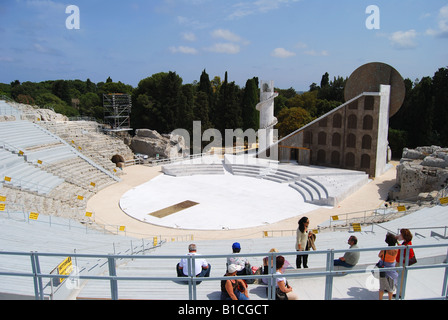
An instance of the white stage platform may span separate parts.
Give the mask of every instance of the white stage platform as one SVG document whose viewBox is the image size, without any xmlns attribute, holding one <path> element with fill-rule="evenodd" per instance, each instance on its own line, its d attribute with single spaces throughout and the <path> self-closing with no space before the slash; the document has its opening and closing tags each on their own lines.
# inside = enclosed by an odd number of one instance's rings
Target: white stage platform
<svg viewBox="0 0 448 320">
<path fill-rule="evenodd" d="M 215 156 L 183 161 L 162 167 L 164 174 L 125 193 L 120 200 L 120 207 L 128 215 L 138 220 L 159 226 L 187 230 L 229 230 L 251 228 L 276 223 L 290 218 L 302 216 L 319 208 L 331 208 L 328 204 L 334 205 L 369 182 L 368 176 L 362 172 L 320 167 L 285 164 L 243 156 L 226 156 L 224 161 Z M 194 206 L 175 212 L 164 212 L 160 218 L 153 214 L 187 201 L 198 203 Z"/>
<path fill-rule="evenodd" d="M 321 207 L 316 205 L 305 203 L 302 197 L 293 189 L 286 184 L 281 184 L 271 181 L 242 176 L 235 176 L 227 172 L 222 175 L 203 175 L 176 177 L 162 175 L 146 183 L 127 192 L 120 200 L 120 208 L 130 216 L 142 221 L 165 227 L 200 230 L 215 230 L 249 228 L 277 222 L 289 218 L 302 215 Z M 162 218 L 153 217 L 149 214 L 169 207 L 185 201 L 192 201 L 200 204 Z"/>
</svg>

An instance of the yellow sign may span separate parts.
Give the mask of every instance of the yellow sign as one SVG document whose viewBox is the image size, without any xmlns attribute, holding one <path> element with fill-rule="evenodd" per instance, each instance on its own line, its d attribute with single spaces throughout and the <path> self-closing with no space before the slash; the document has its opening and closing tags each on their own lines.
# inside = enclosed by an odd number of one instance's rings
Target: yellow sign
<svg viewBox="0 0 448 320">
<path fill-rule="evenodd" d="M 332 220 L 334 221 L 338 221 L 339 219 L 340 218 L 336 215 L 334 216 L 332 216 Z"/>
<path fill-rule="evenodd" d="M 92 217 L 93 213 L 91 212 L 86 212 L 86 215 L 84 216 L 88 217 Z"/>
<path fill-rule="evenodd" d="M 0 196 L 0 201 L 2 202 L 6 202 L 6 197 L 4 196 Z"/>
<path fill-rule="evenodd" d="M 318 234 L 319 232 L 319 230 L 318 229 L 314 229 L 312 230 L 313 234 Z"/>
<path fill-rule="evenodd" d="M 400 206 L 397 208 L 399 212 L 403 212 L 406 211 L 406 207 L 404 206 Z"/>
<path fill-rule="evenodd" d="M 41 165 L 44 163 L 40 160 L 38 160 L 37 163 Z"/>
<path fill-rule="evenodd" d="M 4 179 L 6 182 L 11 182 L 11 177 L 9 177 L 5 176 Z"/>
<path fill-rule="evenodd" d="M 448 204 L 448 197 L 443 197 L 445 198 L 440 198 L 440 204 L 444 205 L 447 204 Z"/>
<path fill-rule="evenodd" d="M 361 229 L 361 225 L 358 223 L 353 223 L 353 231 L 355 232 L 359 232 L 363 231 Z"/>
<path fill-rule="evenodd" d="M 156 246 L 157 246 L 158 241 L 157 237 L 154 237 L 153 240 L 153 245 Z"/>
<path fill-rule="evenodd" d="M 119 231 L 124 232 L 126 228 L 125 226 L 120 226 L 119 229 Z"/>
<path fill-rule="evenodd" d="M 24 152 L 23 151 L 19 151 L 19 155 L 23 156 L 24 154 Z"/>
<path fill-rule="evenodd" d="M 31 212 L 29 215 L 29 219 L 32 220 L 38 220 L 39 214 L 37 213 Z"/>
<path fill-rule="evenodd" d="M 84 197 L 79 195 L 77 197 L 78 200 L 84 200 Z"/>
<path fill-rule="evenodd" d="M 93 182 L 92 182 L 89 184 L 93 187 L 95 187 L 97 185 Z"/>
<path fill-rule="evenodd" d="M 3 203 L 0 203 L 0 212 L 4 212 L 6 207 L 7 206 Z"/>
<path fill-rule="evenodd" d="M 67 257 L 61 264 L 59 264 L 57 268 L 59 276 L 60 275 L 69 275 L 71 274 L 73 270 L 73 266 L 71 257 Z M 66 279 L 64 278 L 59 278 L 60 282 L 62 282 Z"/>
</svg>

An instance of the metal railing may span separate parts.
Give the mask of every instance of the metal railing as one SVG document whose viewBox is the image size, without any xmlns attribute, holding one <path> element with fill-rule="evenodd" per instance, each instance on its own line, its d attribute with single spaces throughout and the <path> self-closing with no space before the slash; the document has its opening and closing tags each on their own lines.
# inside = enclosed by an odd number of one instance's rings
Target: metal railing
<svg viewBox="0 0 448 320">
<path fill-rule="evenodd" d="M 39 215 L 39 220 L 34 220 L 30 218 L 30 212 L 25 212 L 23 205 L 14 205 L 12 206 L 18 209 L 11 209 L 11 204 L 6 204 L 4 211 L 0 211 L 0 220 L 5 219 L 37 225 L 45 225 L 49 227 L 57 227 L 61 230 L 74 230 L 83 231 L 84 234 L 100 234 L 130 237 L 137 239 L 150 239 L 165 242 L 176 242 L 193 241 L 194 235 L 186 233 L 181 235 L 144 234 L 142 233 L 131 232 L 125 229 L 123 231 L 121 225 L 116 225 L 100 223 L 94 220 L 94 216 L 90 217 L 85 216 L 83 220 L 59 217 L 54 217 L 51 215 Z M 73 208 L 73 216 L 82 216 L 80 210 Z M 85 209 L 81 211 L 85 213 Z"/>
<path fill-rule="evenodd" d="M 8 255 L 29 257 L 32 272 L 8 271 L 0 271 L 0 283 L 3 276 L 16 277 L 27 277 L 33 279 L 35 299 L 40 300 L 45 299 L 44 289 L 50 285 L 44 285 L 44 279 L 50 279 L 50 283 L 54 278 L 70 278 L 70 275 L 46 274 L 41 271 L 40 258 L 49 257 L 62 257 L 103 259 L 103 267 L 107 265 L 108 275 L 77 275 L 77 280 L 95 280 L 108 281 L 110 285 L 110 299 L 119 300 L 119 281 L 168 281 L 188 283 L 188 300 L 197 300 L 197 282 L 215 281 L 235 279 L 267 279 L 267 296 L 269 300 L 275 299 L 276 279 L 280 277 L 291 278 L 299 278 L 320 277 L 325 284 L 324 295 L 324 300 L 333 300 L 333 283 L 334 277 L 350 274 L 366 273 L 371 275 L 374 270 L 373 266 L 369 268 L 335 269 L 333 262 L 337 254 L 347 251 L 330 249 L 326 251 L 267 253 L 244 254 L 245 257 L 267 257 L 275 261 L 276 256 L 294 256 L 306 254 L 313 255 L 325 255 L 325 271 L 309 269 L 305 272 L 300 269 L 294 269 L 283 274 L 276 274 L 276 270 L 271 266 L 267 274 L 231 277 L 219 277 L 197 278 L 191 274 L 184 278 L 156 276 L 152 277 L 134 276 L 117 276 L 117 260 L 130 259 L 146 259 L 150 260 L 165 259 L 187 259 L 191 271 L 197 256 L 174 255 L 170 256 L 160 255 L 99 255 L 77 254 L 37 253 L 0 252 L 1 259 Z M 401 288 L 401 296 L 397 294 L 396 299 L 405 299 L 409 271 L 416 270 L 432 270 L 438 268 L 444 269 L 444 274 L 441 280 L 442 286 L 441 295 L 426 299 L 448 300 L 448 251 L 442 263 L 422 264 L 421 262 L 408 267 L 410 247 L 417 252 L 429 248 L 448 248 L 448 244 L 433 244 L 429 245 L 390 247 L 360 248 L 351 250 L 361 252 L 398 249 L 405 252 L 405 265 L 386 269 L 395 270 L 399 273 L 397 288 Z M 205 259 L 226 258 L 232 255 L 202 255 L 199 257 Z M 158 298 L 163 298 L 163 292 L 159 292 Z M 170 294 L 168 290 L 166 296 L 169 300 Z"/>
</svg>

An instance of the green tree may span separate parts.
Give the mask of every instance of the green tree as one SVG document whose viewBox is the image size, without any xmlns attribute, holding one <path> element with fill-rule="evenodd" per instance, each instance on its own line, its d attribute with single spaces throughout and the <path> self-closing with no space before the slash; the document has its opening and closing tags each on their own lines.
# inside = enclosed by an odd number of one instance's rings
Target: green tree
<svg viewBox="0 0 448 320">
<path fill-rule="evenodd" d="M 402 130 L 398 130 L 390 128 L 389 131 L 389 145 L 392 151 L 392 157 L 396 159 L 401 159 L 404 147 L 405 148 L 406 147 L 408 138 L 407 137 L 407 132 Z"/>
<path fill-rule="evenodd" d="M 321 81 L 320 88 L 324 88 L 329 86 L 330 85 L 329 80 L 329 75 L 327 71 L 322 77 Z"/>
<path fill-rule="evenodd" d="M 215 126 L 224 136 L 225 132 L 225 129 L 233 129 L 242 128 L 241 107 L 240 98 L 240 94 L 238 86 L 234 82 L 228 83 L 228 77 L 227 72 L 226 72 L 224 81 L 221 86 L 219 91 L 215 113 L 216 117 L 214 122 Z"/>
<path fill-rule="evenodd" d="M 177 128 L 181 128 L 185 129 L 191 133 L 193 129 L 194 113 L 194 88 L 192 84 L 186 84 L 182 86 L 181 91 L 179 98 L 179 102 L 177 115 Z"/>
<path fill-rule="evenodd" d="M 317 100 L 318 93 L 317 91 L 314 91 L 310 92 L 305 92 L 301 94 L 297 94 L 292 98 L 288 100 L 287 105 L 288 108 L 302 108 L 308 111 L 310 115 L 314 115 L 317 114 L 317 104 L 318 98 Z"/>
<path fill-rule="evenodd" d="M 153 75 L 145 79 L 141 80 L 134 93 L 133 109 L 131 115 L 131 121 L 135 129 L 142 128 L 149 128 L 157 131 L 160 133 L 169 133 L 177 128 L 178 120 L 178 113 L 181 106 L 182 88 L 182 79 L 175 72 L 171 72 L 166 73 L 162 72 Z M 137 118 L 142 115 L 142 112 L 149 112 L 149 116 L 144 118 L 150 121 L 144 122 Z M 139 96 L 146 95 L 147 99 Z"/>
<path fill-rule="evenodd" d="M 278 116 L 278 120 L 279 122 L 276 127 L 279 131 L 279 136 L 283 137 L 299 129 L 313 120 L 313 119 L 307 110 L 299 107 L 294 107 L 292 108 L 286 108 L 281 111 Z"/>
<path fill-rule="evenodd" d="M 69 105 L 71 105 L 71 101 L 70 90 L 68 82 L 64 80 L 58 80 L 53 83 L 52 88 L 52 93 L 58 97 Z"/>
<path fill-rule="evenodd" d="M 80 97 L 79 112 L 82 116 L 85 116 L 94 117 L 97 119 L 102 119 L 104 116 L 104 110 L 102 104 L 102 100 L 97 94 L 92 92 L 88 92 Z"/>
<path fill-rule="evenodd" d="M 440 136 L 440 144 L 443 146 L 448 146 L 448 68 L 441 68 L 434 74 L 433 81 L 434 107 L 434 129 Z"/>
<path fill-rule="evenodd" d="M 241 108 L 242 118 L 243 130 L 252 129 L 256 131 L 259 129 L 259 113 L 256 109 L 256 106 L 259 102 L 258 85 L 259 87 L 258 78 L 254 77 L 254 78 L 247 80 L 246 85 L 244 89 Z"/>
<path fill-rule="evenodd" d="M 212 125 L 209 119 L 209 109 L 208 96 L 205 92 L 201 91 L 198 91 L 196 95 L 195 101 L 194 103 L 193 116 L 195 121 L 200 121 L 201 123 L 201 127 L 202 133 L 206 130 L 212 127 Z"/>
</svg>

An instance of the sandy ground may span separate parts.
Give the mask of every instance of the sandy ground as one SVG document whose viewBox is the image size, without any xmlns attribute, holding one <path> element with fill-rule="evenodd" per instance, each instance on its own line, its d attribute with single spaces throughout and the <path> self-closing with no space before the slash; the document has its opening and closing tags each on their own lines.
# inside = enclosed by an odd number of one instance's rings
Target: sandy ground
<svg viewBox="0 0 448 320">
<path fill-rule="evenodd" d="M 233 239 L 246 239 L 263 237 L 265 231 L 297 230 L 297 221 L 302 217 L 299 216 L 268 225 L 244 229 L 215 231 L 193 230 L 184 230 L 157 226 L 134 219 L 122 211 L 119 205 L 121 197 L 128 191 L 162 174 L 160 167 L 132 166 L 124 169 L 124 173 L 121 177 L 122 181 L 102 190 L 88 201 L 87 210 L 94 213 L 94 221 L 101 225 L 114 226 L 114 231 L 119 226 L 125 226 L 125 231 L 121 234 L 139 238 L 151 238 L 156 236 L 163 239 L 174 240 L 184 240 Z M 360 217 L 363 211 L 375 209 L 382 205 L 387 197 L 388 190 L 395 184 L 397 163 L 395 161 L 392 168 L 380 177 L 376 178 L 340 203 L 334 209 L 321 208 L 306 214 L 310 221 L 310 228 L 315 228 L 335 215 L 342 216 L 347 213 L 360 212 Z"/>
</svg>

